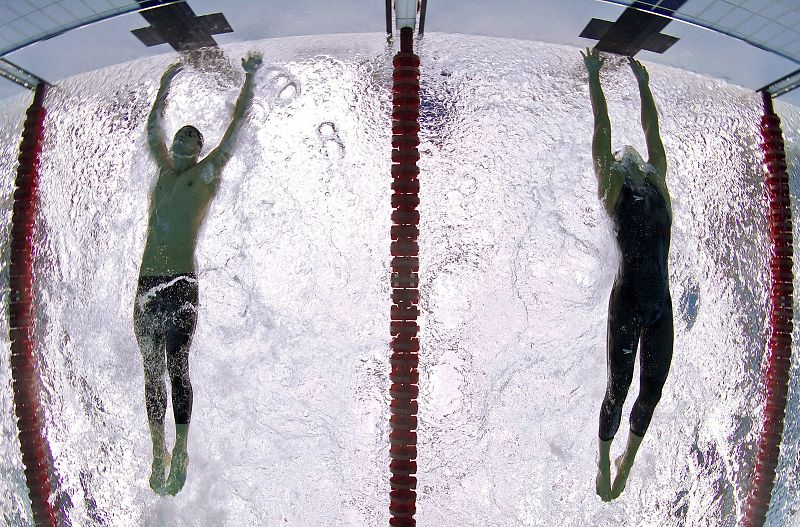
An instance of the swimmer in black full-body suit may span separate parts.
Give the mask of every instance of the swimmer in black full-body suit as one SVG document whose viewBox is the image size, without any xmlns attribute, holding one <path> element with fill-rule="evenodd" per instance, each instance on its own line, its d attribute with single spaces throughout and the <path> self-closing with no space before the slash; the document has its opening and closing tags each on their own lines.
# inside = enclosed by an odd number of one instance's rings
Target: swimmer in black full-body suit
<svg viewBox="0 0 800 527">
<path fill-rule="evenodd" d="M 143 357 L 146 405 L 153 450 L 153 457 L 149 485 L 158 494 L 177 494 L 184 486 L 188 465 L 187 444 L 192 405 L 192 387 L 189 376 L 189 351 L 197 319 L 198 287 L 194 255 L 200 229 L 219 186 L 219 176 L 232 154 L 237 135 L 253 97 L 253 77 L 263 61 L 259 54 L 251 54 L 241 61 L 246 78 L 233 112 L 232 120 L 219 145 L 202 160 L 198 160 L 202 145 L 202 137 L 196 128 L 186 125 L 175 134 L 171 148 L 167 151 L 161 122 L 171 81 L 180 70 L 180 64 L 173 65 L 163 74 L 159 90 L 148 120 L 148 142 L 159 171 L 158 177 L 150 196 L 147 238 L 141 264 L 133 316 L 136 339 Z M 166 405 L 165 369 L 169 373 L 176 430 L 176 437 L 168 477 L 165 481 L 165 470 L 169 457 L 166 450 L 164 424 Z"/>
<path fill-rule="evenodd" d="M 609 300 L 607 339 L 607 387 L 600 413 L 599 436 L 599 463 L 595 490 L 604 502 L 613 500 L 623 492 L 637 452 L 659 401 L 669 371 L 673 348 L 673 319 L 667 267 L 672 216 L 671 203 L 666 183 L 666 157 L 659 130 L 657 109 L 649 86 L 649 75 L 642 64 L 630 57 L 629 64 L 638 82 L 641 100 L 641 119 L 646 139 L 649 159 L 646 164 L 633 147 L 626 146 L 620 154 L 612 154 L 610 122 L 599 74 L 604 61 L 597 50 L 587 50 L 583 57 L 589 76 L 590 95 L 595 121 L 593 148 L 594 169 L 599 183 L 598 194 L 614 224 L 616 239 L 621 255 L 620 265 Z M 637 348 L 640 352 L 640 390 L 630 415 L 630 430 L 625 451 L 616 461 L 616 474 L 612 485 L 610 478 L 610 446 L 620 424 L 622 408 L 632 379 Z"/>
</svg>

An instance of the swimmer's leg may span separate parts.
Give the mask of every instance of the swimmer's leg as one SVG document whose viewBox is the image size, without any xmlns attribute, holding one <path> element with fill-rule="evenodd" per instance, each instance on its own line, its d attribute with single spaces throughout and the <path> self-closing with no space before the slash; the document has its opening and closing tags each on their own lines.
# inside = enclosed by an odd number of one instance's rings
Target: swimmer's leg
<svg viewBox="0 0 800 527">
<path fill-rule="evenodd" d="M 165 492 L 173 496 L 180 492 L 185 485 L 188 468 L 188 439 L 189 423 L 176 424 L 176 439 L 172 454 L 170 466 L 169 476 L 165 484 Z"/>
<path fill-rule="evenodd" d="M 659 318 L 652 324 L 643 329 L 642 336 L 640 366 L 640 391 L 631 413 L 630 422 L 630 431 L 625 452 L 616 461 L 617 472 L 612 487 L 612 498 L 618 497 L 624 490 L 637 453 L 661 396 L 671 363 L 674 333 L 671 301 L 668 297 L 667 305 Z"/>
<path fill-rule="evenodd" d="M 141 309 L 137 304 L 134 310 L 134 330 L 139 348 L 143 358 L 145 393 L 145 400 L 152 445 L 153 457 L 149 485 L 156 493 L 164 494 L 165 476 L 164 472 L 168 457 L 165 443 L 164 422 L 167 401 L 166 388 L 164 377 L 166 366 L 164 351 L 164 341 L 157 315 L 154 311 L 152 306 Z"/>
<path fill-rule="evenodd" d="M 615 460 L 616 473 L 611 490 L 611 499 L 615 499 L 619 497 L 625 488 L 627 480 L 633 465 L 634 460 L 644 436 L 639 436 L 632 431 L 629 431 L 627 444 L 624 453 Z"/>
<path fill-rule="evenodd" d="M 168 323 L 167 338 L 167 365 L 171 381 L 173 408 L 176 426 L 176 437 L 169 474 L 166 484 L 166 492 L 172 495 L 177 494 L 185 484 L 188 466 L 188 435 L 192 409 L 193 393 L 189 372 L 189 355 L 192 338 L 196 327 L 198 298 L 196 281 L 181 283 L 178 287 L 175 298 L 176 304 L 171 319 Z"/>
<path fill-rule="evenodd" d="M 607 440 L 599 439 L 599 450 L 598 471 L 596 477 L 596 492 L 602 501 L 611 501 L 610 467 L 610 451 L 612 439 Z"/>
<path fill-rule="evenodd" d="M 607 388 L 600 412 L 599 427 L 599 454 L 598 471 L 596 479 L 596 491 L 603 501 L 613 500 L 610 478 L 610 446 L 619 427 L 623 405 L 632 379 L 641 326 L 633 308 L 632 294 L 626 294 L 626 288 L 615 283 L 609 304 L 607 343 Z"/>
</svg>

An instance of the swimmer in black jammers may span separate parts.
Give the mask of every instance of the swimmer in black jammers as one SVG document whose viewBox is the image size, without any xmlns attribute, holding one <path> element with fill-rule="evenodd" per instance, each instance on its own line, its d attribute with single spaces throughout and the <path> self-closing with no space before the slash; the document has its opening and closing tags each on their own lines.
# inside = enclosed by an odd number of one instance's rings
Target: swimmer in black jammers
<svg viewBox="0 0 800 527">
<path fill-rule="evenodd" d="M 203 142 L 201 133 L 193 126 L 184 126 L 175 134 L 171 148 L 167 149 L 161 122 L 171 81 L 181 69 L 179 64 L 172 65 L 163 75 L 156 99 L 148 119 L 148 142 L 159 171 L 156 183 L 151 192 L 146 245 L 143 253 L 134 308 L 134 331 L 143 357 L 146 407 L 152 443 L 153 458 L 149 482 L 152 489 L 159 494 L 176 494 L 184 487 L 188 464 L 187 445 L 189 425 L 192 409 L 192 387 L 189 376 L 189 351 L 197 320 L 198 286 L 194 254 L 199 232 L 210 205 L 217 192 L 221 172 L 233 153 L 237 135 L 253 97 L 253 78 L 262 61 L 260 54 L 252 54 L 242 60 L 245 81 L 235 106 L 232 120 L 219 145 L 202 160 L 198 160 Z M 166 406 L 165 369 L 169 373 L 176 430 L 176 439 L 170 462 L 166 447 L 164 425 Z M 169 476 L 165 478 L 165 469 L 169 462 Z"/>
<path fill-rule="evenodd" d="M 614 224 L 616 240 L 620 251 L 620 263 L 609 301 L 607 336 L 607 388 L 600 412 L 599 435 L 599 465 L 596 480 L 596 491 L 603 501 L 614 500 L 623 492 L 637 452 L 649 425 L 669 371 L 673 348 L 673 320 L 667 264 L 670 241 L 672 210 L 666 182 L 667 161 L 659 130 L 657 109 L 649 86 L 649 75 L 644 66 L 632 58 L 627 59 L 639 86 L 641 102 L 641 119 L 648 150 L 648 160 L 646 164 L 633 147 L 625 146 L 620 153 L 612 154 L 610 121 L 600 81 L 600 71 L 604 62 L 598 51 L 587 49 L 583 57 L 589 76 L 590 97 L 595 121 L 593 144 L 594 169 L 598 180 L 598 194 Z M 622 409 L 633 375 L 637 349 L 640 353 L 640 390 L 630 415 L 630 430 L 625 451 L 615 462 L 616 474 L 611 483 L 610 446 L 620 424 Z"/>
</svg>

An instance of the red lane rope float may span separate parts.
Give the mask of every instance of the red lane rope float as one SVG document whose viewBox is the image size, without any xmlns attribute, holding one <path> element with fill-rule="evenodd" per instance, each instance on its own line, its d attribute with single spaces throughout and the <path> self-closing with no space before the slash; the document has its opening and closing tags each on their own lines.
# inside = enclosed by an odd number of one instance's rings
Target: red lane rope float
<svg viewBox="0 0 800 527">
<path fill-rule="evenodd" d="M 764 385 L 766 402 L 764 413 L 764 423 L 759 440 L 753 479 L 746 504 L 743 525 L 747 527 L 762 527 L 765 523 L 776 473 L 783 430 L 789 380 L 793 323 L 793 242 L 789 182 L 780 118 L 774 113 L 771 96 L 764 91 L 764 115 L 761 120 L 762 148 L 766 170 L 766 185 L 769 205 L 768 220 L 771 249 L 770 258 L 771 281 L 770 290 L 770 337 L 768 345 L 768 359 Z"/>
<path fill-rule="evenodd" d="M 49 450 L 44 437 L 39 397 L 39 378 L 36 366 L 35 347 L 33 337 L 34 307 L 33 269 L 35 220 L 38 209 L 38 172 L 43 133 L 45 83 L 40 83 L 36 89 L 33 103 L 27 111 L 22 136 L 13 202 L 11 229 L 9 328 L 11 346 L 11 374 L 22 458 L 35 526 L 57 526 L 55 511 L 50 501 L 52 472 L 48 454 Z"/>
<path fill-rule="evenodd" d="M 420 87 L 419 57 L 413 53 L 413 29 L 404 27 L 401 31 L 401 49 L 393 58 L 392 167 L 392 183 L 391 270 L 392 304 L 390 312 L 391 353 L 390 394 L 391 398 L 390 467 L 390 526 L 409 527 L 415 526 L 417 471 L 417 432 L 419 343 L 417 318 L 419 314 L 418 270 L 419 200 L 418 162 Z"/>
</svg>

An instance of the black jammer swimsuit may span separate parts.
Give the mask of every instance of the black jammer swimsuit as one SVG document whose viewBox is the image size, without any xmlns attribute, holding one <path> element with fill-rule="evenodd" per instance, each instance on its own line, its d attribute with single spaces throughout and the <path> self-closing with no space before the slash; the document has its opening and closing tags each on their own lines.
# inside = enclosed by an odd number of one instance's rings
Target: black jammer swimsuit
<svg viewBox="0 0 800 527">
<path fill-rule="evenodd" d="M 608 382 L 600 416 L 599 435 L 601 440 L 607 441 L 614 437 L 619 427 L 623 405 L 632 379 L 637 349 L 641 343 L 640 374 L 640 392 L 630 415 L 630 430 L 638 436 L 643 437 L 648 427 L 670 368 L 673 348 L 673 317 L 668 275 L 668 255 L 670 242 L 671 218 L 664 198 L 652 183 L 636 184 L 626 178 L 619 200 L 611 216 L 614 223 L 617 243 L 621 253 L 620 265 L 609 300 L 607 346 Z"/>
<path fill-rule="evenodd" d="M 188 424 L 190 420 L 193 394 L 189 374 L 189 351 L 197 320 L 198 288 L 196 276 L 192 273 L 172 276 L 140 276 L 134 309 L 134 324 L 137 341 L 144 359 L 146 404 L 149 422 L 163 422 L 166 408 L 166 395 L 163 377 L 165 366 L 169 373 L 172 389 L 173 410 L 176 424 Z"/>
</svg>

